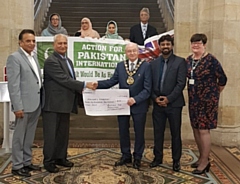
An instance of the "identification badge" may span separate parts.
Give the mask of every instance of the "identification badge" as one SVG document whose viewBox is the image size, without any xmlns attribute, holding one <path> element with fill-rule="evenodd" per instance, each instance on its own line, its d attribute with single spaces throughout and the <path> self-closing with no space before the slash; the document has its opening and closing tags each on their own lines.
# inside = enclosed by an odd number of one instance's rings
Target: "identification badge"
<svg viewBox="0 0 240 184">
<path fill-rule="evenodd" d="M 189 79 L 189 84 L 194 85 L 194 79 Z"/>
</svg>

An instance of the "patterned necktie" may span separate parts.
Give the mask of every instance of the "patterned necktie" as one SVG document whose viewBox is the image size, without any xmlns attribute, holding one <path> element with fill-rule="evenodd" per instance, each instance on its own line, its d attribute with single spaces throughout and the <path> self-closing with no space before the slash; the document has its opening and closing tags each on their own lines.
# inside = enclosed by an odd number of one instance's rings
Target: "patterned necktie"
<svg viewBox="0 0 240 184">
<path fill-rule="evenodd" d="M 71 74 L 72 78 L 74 78 L 74 76 L 72 68 L 69 63 L 68 59 L 66 58 L 65 58 L 68 68 Z"/>
<path fill-rule="evenodd" d="M 166 73 L 167 67 L 168 62 L 167 64 L 168 60 L 169 59 L 165 59 L 164 62 L 164 64 L 162 74 L 160 88 L 161 93 L 163 90 L 163 85 Z"/>
<path fill-rule="evenodd" d="M 131 71 L 135 70 L 134 69 L 134 62 L 131 62 L 130 65 L 131 65 L 130 70 Z"/>
<path fill-rule="evenodd" d="M 146 32 L 147 28 L 145 24 L 143 26 L 143 36 L 144 40 L 146 36 Z"/>
</svg>

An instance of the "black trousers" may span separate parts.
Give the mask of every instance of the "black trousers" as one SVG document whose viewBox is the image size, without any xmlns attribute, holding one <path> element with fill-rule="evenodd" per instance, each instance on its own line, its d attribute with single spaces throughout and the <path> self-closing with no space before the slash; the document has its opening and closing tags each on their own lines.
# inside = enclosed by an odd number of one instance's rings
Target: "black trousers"
<svg viewBox="0 0 240 184">
<path fill-rule="evenodd" d="M 61 113 L 49 112 L 45 111 L 42 113 L 43 121 L 43 130 L 44 144 L 43 148 L 44 162 L 43 160 L 44 165 L 48 164 L 53 163 L 58 159 L 66 159 L 67 157 L 67 152 L 69 136 L 69 131 L 70 113 Z"/>
<path fill-rule="evenodd" d="M 154 148 L 153 152 L 155 156 L 155 159 L 160 160 L 164 159 L 163 158 L 163 154 L 164 136 L 165 128 L 167 119 L 168 119 L 170 127 L 171 136 L 172 150 L 172 157 L 173 161 L 180 161 L 180 160 L 182 153 L 182 145 L 181 134 L 182 114 L 182 107 L 160 107 L 155 104 L 154 105 L 154 106 L 152 114 L 153 121 L 154 135 Z"/>
</svg>

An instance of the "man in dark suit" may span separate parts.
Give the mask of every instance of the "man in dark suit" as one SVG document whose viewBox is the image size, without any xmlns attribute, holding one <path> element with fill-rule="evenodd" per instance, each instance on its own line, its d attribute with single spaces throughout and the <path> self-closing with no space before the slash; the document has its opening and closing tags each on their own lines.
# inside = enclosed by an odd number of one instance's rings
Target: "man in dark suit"
<svg viewBox="0 0 240 184">
<path fill-rule="evenodd" d="M 19 44 L 20 48 L 15 52 L 8 57 L 7 62 L 7 66 L 8 88 L 12 106 L 12 110 L 15 115 L 15 121 L 16 125 L 14 131 L 12 143 L 12 174 L 21 176 L 30 177 L 31 175 L 28 171 L 36 170 L 40 170 L 40 167 L 31 164 L 32 156 L 32 146 L 38 121 L 39 116 L 41 112 L 40 98 L 41 94 L 42 86 L 42 82 L 40 68 L 37 58 L 33 51 L 35 47 L 35 34 L 33 30 L 25 29 L 20 32 L 19 37 Z"/>
<path fill-rule="evenodd" d="M 150 16 L 149 9 L 147 8 L 143 8 L 140 12 L 140 20 L 141 20 L 140 24 L 134 25 L 130 30 L 130 38 L 129 36 L 130 41 L 135 43 L 139 45 L 144 45 L 144 41 L 148 38 L 155 35 L 158 35 L 156 28 L 148 24 L 148 21 Z"/>
<path fill-rule="evenodd" d="M 159 44 L 162 55 L 155 60 L 151 62 L 153 78 L 152 98 L 153 102 L 153 110 L 152 114 L 154 130 L 154 148 L 153 152 L 155 157 L 153 161 L 150 165 L 150 167 L 155 167 L 162 163 L 163 155 L 164 132 L 167 118 L 169 122 L 172 139 L 172 148 L 173 170 L 178 172 L 180 169 L 180 160 L 182 152 L 181 130 L 182 108 L 185 104 L 183 93 L 184 88 L 186 83 L 186 77 L 187 71 L 185 59 L 177 56 L 173 54 L 173 38 L 169 35 L 163 35 L 159 40 Z"/>
<path fill-rule="evenodd" d="M 77 99 L 78 93 L 82 93 L 85 83 L 76 80 L 73 65 L 71 60 L 66 56 L 67 48 L 67 36 L 62 34 L 58 34 L 54 36 L 54 53 L 48 57 L 44 64 L 44 85 L 46 97 L 42 115 L 43 117 L 43 123 L 44 145 L 43 149 L 44 159 L 43 163 L 46 170 L 50 172 L 55 173 L 59 171 L 56 165 L 67 167 L 72 167 L 74 164 L 67 159 L 67 153 L 69 134 L 69 128 L 70 114 L 71 112 L 76 113 L 78 112 L 77 105 Z M 89 87 L 90 83 L 86 83 L 86 87 Z"/>
<path fill-rule="evenodd" d="M 148 99 L 151 93 L 152 79 L 150 64 L 144 61 L 138 60 L 138 46 L 134 43 L 127 43 L 125 51 L 128 60 L 118 63 L 113 76 L 109 80 L 98 81 L 98 89 L 104 89 L 109 88 L 119 83 L 119 89 L 129 89 L 130 97 L 127 102 L 130 107 L 130 113 L 132 117 L 135 134 L 135 142 L 133 155 L 134 159 L 133 166 L 135 169 L 139 169 L 141 164 L 141 160 L 145 145 L 144 132 L 145 129 L 146 115 L 148 108 Z M 131 147 L 129 130 L 130 124 L 129 125 L 130 115 L 122 115 L 118 117 L 118 122 L 120 139 L 120 143 L 122 155 L 121 159 L 115 163 L 115 166 L 123 165 L 128 163 L 132 163 L 132 156 L 130 147 Z"/>
</svg>

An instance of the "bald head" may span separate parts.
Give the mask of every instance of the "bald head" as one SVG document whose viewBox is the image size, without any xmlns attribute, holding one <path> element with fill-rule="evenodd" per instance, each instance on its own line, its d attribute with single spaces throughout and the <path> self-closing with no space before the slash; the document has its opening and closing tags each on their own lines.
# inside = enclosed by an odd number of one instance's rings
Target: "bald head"
<svg viewBox="0 0 240 184">
<path fill-rule="evenodd" d="M 131 42 L 127 44 L 125 48 L 125 52 L 128 59 L 133 62 L 134 61 L 138 58 L 139 51 L 138 46 L 136 43 Z"/>
</svg>

